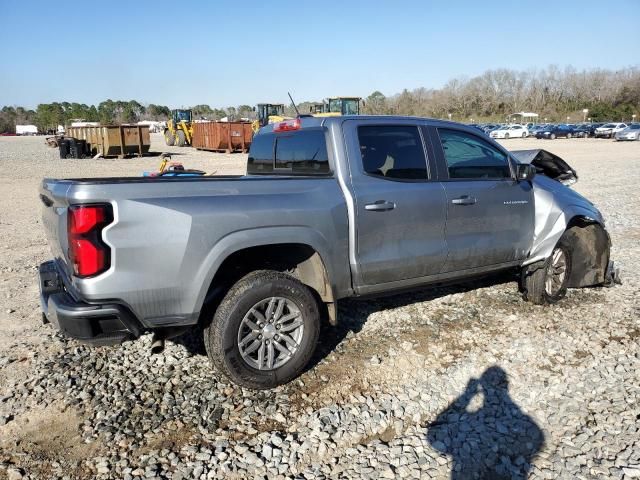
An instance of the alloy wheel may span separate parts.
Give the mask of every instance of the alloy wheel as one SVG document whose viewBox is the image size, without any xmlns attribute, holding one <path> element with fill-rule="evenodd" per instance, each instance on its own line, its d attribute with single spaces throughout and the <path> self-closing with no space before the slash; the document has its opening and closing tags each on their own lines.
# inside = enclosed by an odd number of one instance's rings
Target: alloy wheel
<svg viewBox="0 0 640 480">
<path fill-rule="evenodd" d="M 547 275 L 545 281 L 545 290 L 548 295 L 553 296 L 557 294 L 562 288 L 564 284 L 567 270 L 567 260 L 565 252 L 562 248 L 557 247 L 553 250 L 550 262 L 547 268 Z"/>
<path fill-rule="evenodd" d="M 304 334 L 304 324 L 301 311 L 292 300 L 281 297 L 270 297 L 256 303 L 246 314 L 240 324 L 237 339 L 238 348 L 243 359 L 248 365 L 259 370 L 274 370 L 286 364 L 295 354 L 298 350 Z"/>
</svg>

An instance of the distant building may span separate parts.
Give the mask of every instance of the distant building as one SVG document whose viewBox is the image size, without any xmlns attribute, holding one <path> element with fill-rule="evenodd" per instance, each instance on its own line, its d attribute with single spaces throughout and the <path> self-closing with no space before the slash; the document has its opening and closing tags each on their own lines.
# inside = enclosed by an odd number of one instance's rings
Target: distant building
<svg viewBox="0 0 640 480">
<path fill-rule="evenodd" d="M 80 127 L 95 126 L 99 126 L 100 124 L 99 122 L 79 121 L 72 121 L 71 126 L 72 127 Z"/>
<path fill-rule="evenodd" d="M 36 135 L 38 134 L 38 130 L 36 126 L 34 125 L 16 125 L 16 134 L 19 135 Z"/>
<path fill-rule="evenodd" d="M 163 131 L 166 124 L 165 122 L 158 121 L 145 120 L 137 122 L 137 125 L 146 126 L 150 127 L 149 128 L 150 133 L 154 133 Z"/>
</svg>

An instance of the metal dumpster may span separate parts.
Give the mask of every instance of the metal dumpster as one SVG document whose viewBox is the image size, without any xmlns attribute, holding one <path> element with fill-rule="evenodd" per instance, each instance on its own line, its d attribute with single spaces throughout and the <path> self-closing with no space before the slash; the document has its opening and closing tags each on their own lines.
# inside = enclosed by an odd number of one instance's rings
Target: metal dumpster
<svg viewBox="0 0 640 480">
<path fill-rule="evenodd" d="M 228 153 L 235 152 L 248 152 L 252 140 L 253 132 L 251 126 L 251 122 L 198 122 L 193 124 L 193 133 L 192 146 L 198 149 L 214 151 L 223 151 Z"/>
<path fill-rule="evenodd" d="M 67 130 L 67 136 L 86 141 L 93 156 L 100 153 L 103 157 L 115 156 L 122 157 L 129 155 L 142 155 L 149 152 L 150 144 L 149 127 L 144 125 L 103 125 L 97 126 L 69 127 Z"/>
</svg>

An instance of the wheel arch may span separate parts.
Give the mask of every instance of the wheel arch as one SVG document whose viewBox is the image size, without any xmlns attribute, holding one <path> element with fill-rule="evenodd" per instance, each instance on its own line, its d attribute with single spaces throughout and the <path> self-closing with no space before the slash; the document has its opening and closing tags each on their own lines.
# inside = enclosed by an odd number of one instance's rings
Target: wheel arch
<svg viewBox="0 0 640 480">
<path fill-rule="evenodd" d="M 304 227 L 272 227 L 261 229 L 237 232 L 226 237 L 212 250 L 209 256 L 210 261 L 203 262 L 204 275 L 197 301 L 201 311 L 212 310 L 233 284 L 243 276 L 255 270 L 268 269 L 287 273 L 311 288 L 318 300 L 326 305 L 330 323 L 336 324 L 336 303 L 335 287 L 332 282 L 333 278 L 328 255 L 329 250 L 325 244 L 324 239 L 319 234 Z"/>
<path fill-rule="evenodd" d="M 594 219 L 584 215 L 575 215 L 569 221 L 562 238 L 567 239 L 571 246 L 571 257 L 572 267 L 570 277 L 568 281 L 568 287 L 575 288 L 600 285 L 606 281 L 606 274 L 610 256 L 610 237 L 603 225 Z"/>
</svg>

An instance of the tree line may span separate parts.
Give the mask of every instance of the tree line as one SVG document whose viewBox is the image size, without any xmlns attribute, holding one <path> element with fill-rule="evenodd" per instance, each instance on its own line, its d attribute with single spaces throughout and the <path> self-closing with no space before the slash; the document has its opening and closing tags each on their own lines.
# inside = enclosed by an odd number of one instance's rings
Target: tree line
<svg viewBox="0 0 640 480">
<path fill-rule="evenodd" d="M 459 121 L 504 121 L 508 115 L 520 111 L 532 111 L 551 121 L 561 121 L 572 115 L 574 121 L 582 119 L 582 109 L 588 109 L 588 116 L 594 120 L 629 120 L 634 113 L 640 118 L 640 68 L 632 67 L 614 71 L 602 69 L 578 70 L 571 67 L 550 66 L 544 69 L 521 71 L 505 69 L 489 70 L 476 77 L 452 79 L 441 88 L 418 88 L 387 96 L 376 90 L 365 99 L 364 113 L 406 115 L 451 119 Z M 144 105 L 136 101 L 114 101 L 109 99 L 96 105 L 62 102 L 39 104 L 35 110 L 5 105 L 0 111 L 0 132 L 15 132 L 15 124 L 34 124 L 42 131 L 54 129 L 59 125 L 67 125 L 76 119 L 99 122 L 103 124 L 133 123 L 142 120 L 166 121 L 170 115 L 170 107 L 154 104 Z M 203 104 L 192 107 L 194 118 L 220 119 L 224 117 L 237 118 L 251 118 L 256 115 L 248 104 L 235 107 L 218 108 Z M 301 113 L 307 113 L 312 102 L 305 101 L 298 106 Z M 294 113 L 293 105 L 288 105 L 286 110 L 289 115 Z"/>
<path fill-rule="evenodd" d="M 96 106 L 84 104 L 65 102 L 56 102 L 44 104 L 39 104 L 35 110 L 27 109 L 23 107 L 5 106 L 0 110 L 0 133 L 7 132 L 15 132 L 15 125 L 26 124 L 35 124 L 40 131 L 55 130 L 58 125 L 68 125 L 75 120 L 79 120 L 109 124 L 135 123 L 142 120 L 164 121 L 168 120 L 171 114 L 171 110 L 168 106 L 151 104 L 145 106 L 135 100 L 125 101 L 114 101 L 110 99 L 100 103 Z M 253 107 L 246 105 L 241 105 L 237 107 L 219 108 L 213 108 L 208 105 L 203 104 L 191 107 L 195 118 L 205 118 L 215 120 L 227 117 L 235 118 L 248 117 L 253 113 Z"/>
<path fill-rule="evenodd" d="M 452 79 L 439 89 L 418 88 L 413 90 L 404 90 L 398 94 L 388 97 L 377 91 L 370 95 L 366 100 L 365 112 L 373 114 L 390 114 L 422 116 L 447 119 L 450 115 L 453 120 L 465 122 L 476 121 L 503 121 L 512 113 L 523 111 L 538 113 L 541 119 L 546 117 L 551 121 L 565 121 L 568 115 L 575 121 L 582 120 L 584 108 L 589 110 L 586 115 L 594 121 L 619 120 L 630 120 L 633 113 L 640 119 L 640 68 L 632 67 L 614 71 L 605 69 L 577 70 L 572 67 L 561 69 L 555 65 L 541 70 L 517 71 L 505 69 L 489 70 L 476 77 Z"/>
</svg>

